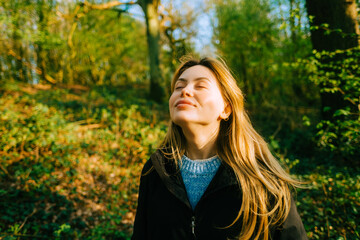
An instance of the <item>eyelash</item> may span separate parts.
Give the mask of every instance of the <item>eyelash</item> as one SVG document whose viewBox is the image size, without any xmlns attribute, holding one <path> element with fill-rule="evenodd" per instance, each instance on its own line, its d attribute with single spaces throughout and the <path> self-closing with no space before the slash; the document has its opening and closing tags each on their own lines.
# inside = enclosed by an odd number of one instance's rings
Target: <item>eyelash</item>
<svg viewBox="0 0 360 240">
<path fill-rule="evenodd" d="M 194 87 L 198 88 L 206 88 L 206 86 L 202 85 L 198 85 Z M 175 87 L 175 90 L 178 90 L 184 88 L 184 86 L 179 86 Z"/>
</svg>

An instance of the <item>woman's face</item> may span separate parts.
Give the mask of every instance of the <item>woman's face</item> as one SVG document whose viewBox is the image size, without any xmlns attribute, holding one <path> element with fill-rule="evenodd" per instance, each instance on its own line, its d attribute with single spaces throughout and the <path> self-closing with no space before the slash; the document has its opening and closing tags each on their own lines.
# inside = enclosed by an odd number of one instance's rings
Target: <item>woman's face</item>
<svg viewBox="0 0 360 240">
<path fill-rule="evenodd" d="M 225 118 L 230 114 L 225 112 L 228 109 L 220 91 L 216 78 L 212 71 L 205 67 L 200 65 L 196 65 L 185 70 L 180 76 L 175 83 L 174 90 L 169 100 L 170 117 L 173 122 L 181 127 L 191 124 L 195 124 L 212 127 L 219 127 L 220 120 Z"/>
</svg>

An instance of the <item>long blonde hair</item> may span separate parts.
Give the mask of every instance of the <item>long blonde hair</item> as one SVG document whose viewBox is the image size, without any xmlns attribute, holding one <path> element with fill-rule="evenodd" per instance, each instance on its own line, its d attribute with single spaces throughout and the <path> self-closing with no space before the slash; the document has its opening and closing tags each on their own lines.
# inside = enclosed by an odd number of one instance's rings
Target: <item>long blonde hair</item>
<svg viewBox="0 0 360 240">
<path fill-rule="evenodd" d="M 300 182 L 291 178 L 289 174 L 283 169 L 277 160 L 271 153 L 266 143 L 263 139 L 254 129 L 244 108 L 244 97 L 233 76 L 223 60 L 219 60 L 207 57 L 200 59 L 196 59 L 192 57 L 187 57 L 174 74 L 171 84 L 171 92 L 173 92 L 175 83 L 182 73 L 187 69 L 196 65 L 200 65 L 209 68 L 215 75 L 217 80 L 223 97 L 226 102 L 230 104 L 232 111 L 228 121 L 221 120 L 219 134 L 217 140 L 217 154 L 223 161 L 232 168 L 234 172 L 243 195 L 241 207 L 237 217 L 229 226 L 223 228 L 229 228 L 241 219 L 243 224 L 239 239 L 243 240 L 248 239 L 269 239 L 269 226 L 280 225 L 286 218 L 290 210 L 291 196 L 289 186 L 299 186 Z M 182 132 L 181 128 L 171 121 L 166 136 L 159 149 L 167 148 L 167 156 L 174 161 L 178 162 L 185 151 L 186 145 L 186 140 Z"/>
</svg>

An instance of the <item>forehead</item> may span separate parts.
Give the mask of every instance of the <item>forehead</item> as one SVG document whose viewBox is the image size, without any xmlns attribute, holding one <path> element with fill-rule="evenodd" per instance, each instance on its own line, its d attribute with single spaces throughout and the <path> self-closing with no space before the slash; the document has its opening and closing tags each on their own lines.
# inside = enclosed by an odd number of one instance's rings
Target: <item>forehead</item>
<svg viewBox="0 0 360 240">
<path fill-rule="evenodd" d="M 179 79 L 183 79 L 189 81 L 196 79 L 206 78 L 211 81 L 217 81 L 216 78 L 215 74 L 209 69 L 206 67 L 200 65 L 196 65 L 185 70 L 179 77 Z M 177 78 L 176 80 L 178 80 Z"/>
</svg>

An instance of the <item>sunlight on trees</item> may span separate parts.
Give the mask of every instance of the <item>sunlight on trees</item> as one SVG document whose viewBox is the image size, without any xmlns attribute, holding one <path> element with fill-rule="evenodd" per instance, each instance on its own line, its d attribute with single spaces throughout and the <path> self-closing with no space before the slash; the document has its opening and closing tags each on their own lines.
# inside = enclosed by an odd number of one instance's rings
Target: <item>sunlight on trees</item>
<svg viewBox="0 0 360 240">
<path fill-rule="evenodd" d="M 106 1 L 90 1 L 0 0 L 0 199 L 0 239 L 44 238 L 75 239 L 130 239 L 136 207 L 140 170 L 165 135 L 169 118 L 166 100 L 170 96 L 169 83 L 182 55 L 189 53 L 196 55 L 206 52 L 224 57 L 246 95 L 246 106 L 256 129 L 264 136 L 273 152 L 292 174 L 309 183 L 309 188 L 299 189 L 296 195 L 299 211 L 310 239 L 358 239 L 360 235 L 359 213 L 360 179 L 359 175 L 360 113 L 360 92 L 359 1 L 292 0 L 197 0 L 192 2 L 176 0 Z M 209 46 L 199 48 L 199 32 L 207 32 Z M 213 26 L 204 29 L 201 22 L 206 14 Z M 142 16 L 135 16 L 132 10 L 136 6 Z"/>
</svg>

